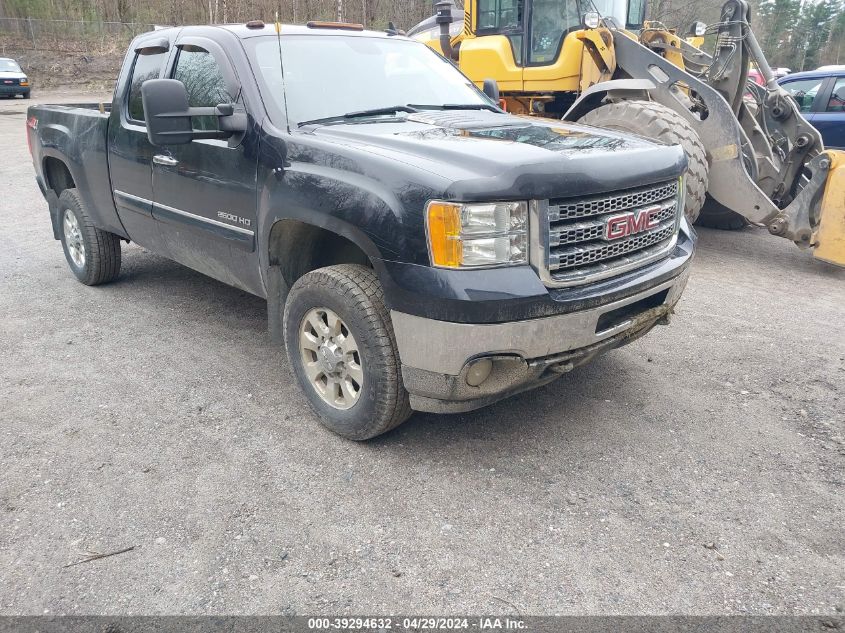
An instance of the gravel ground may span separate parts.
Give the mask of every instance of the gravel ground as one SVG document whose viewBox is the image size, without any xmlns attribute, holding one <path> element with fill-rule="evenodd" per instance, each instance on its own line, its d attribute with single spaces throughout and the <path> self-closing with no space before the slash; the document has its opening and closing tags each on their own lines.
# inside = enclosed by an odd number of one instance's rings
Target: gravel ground
<svg viewBox="0 0 845 633">
<path fill-rule="evenodd" d="M 480 411 L 458 416 L 416 415 L 399 429 L 365 445 L 345 441 L 321 429 L 290 377 L 284 353 L 268 344 L 265 303 L 134 246 L 125 247 L 123 272 L 118 282 L 99 288 L 82 287 L 69 273 L 34 179 L 24 136 L 25 102 L 0 101 L 2 215 L 0 258 L 0 614 L 340 613 L 705 614 L 832 614 L 845 608 L 845 398 L 845 274 L 756 229 L 732 233 L 703 230 L 693 276 L 672 324 L 547 386 Z M 131 547 L 133 551 L 66 568 L 90 551 L 105 553 Z M 35 94 L 34 99 L 73 101 L 76 95 Z"/>
</svg>

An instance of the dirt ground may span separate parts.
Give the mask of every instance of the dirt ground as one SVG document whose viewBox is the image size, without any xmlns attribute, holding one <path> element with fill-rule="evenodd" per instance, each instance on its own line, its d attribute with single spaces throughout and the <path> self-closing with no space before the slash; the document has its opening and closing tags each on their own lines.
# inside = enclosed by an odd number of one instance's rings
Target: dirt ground
<svg viewBox="0 0 845 633">
<path fill-rule="evenodd" d="M 476 412 L 457 416 L 417 415 L 392 433 L 365 444 L 347 442 L 321 429 L 289 374 L 284 353 L 268 343 L 265 302 L 135 247 L 124 247 L 124 269 L 117 283 L 97 288 L 82 287 L 68 271 L 59 243 L 52 240 L 47 209 L 35 183 L 24 134 L 25 102 L 0 101 L 0 188 L 0 351 L 0 614 L 347 613 L 646 614 L 834 614 L 845 609 L 845 270 L 832 268 L 761 230 L 703 231 L 689 287 L 672 324 L 541 389 Z M 91 551 L 106 553 L 131 547 L 131 552 L 65 568 Z M 33 101 L 78 101 L 81 95 L 34 92 Z"/>
<path fill-rule="evenodd" d="M 101 93 L 110 95 L 119 73 L 125 50 L 82 51 L 35 50 L 13 46 L 4 46 L 0 42 L 0 57 L 13 57 L 30 79 L 35 93 L 48 89 L 51 93 L 62 92 L 73 92 L 83 94 Z"/>
</svg>

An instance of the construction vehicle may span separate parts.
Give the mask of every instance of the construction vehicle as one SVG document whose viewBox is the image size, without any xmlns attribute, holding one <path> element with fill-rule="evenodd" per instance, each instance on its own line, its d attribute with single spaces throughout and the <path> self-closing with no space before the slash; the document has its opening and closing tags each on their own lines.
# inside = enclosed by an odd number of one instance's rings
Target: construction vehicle
<svg viewBox="0 0 845 633">
<path fill-rule="evenodd" d="M 691 221 L 716 228 L 737 229 L 750 224 L 766 226 L 771 233 L 794 241 L 799 247 L 812 249 L 814 257 L 845 266 L 845 152 L 824 150 L 820 135 L 801 115 L 796 104 L 778 84 L 750 26 L 750 9 L 746 0 L 728 0 L 723 6 L 718 24 L 695 23 L 689 38 L 645 18 L 646 0 L 467 0 L 462 12 L 448 0 L 436 3 L 436 14 L 408 31 L 409 36 L 424 42 L 455 63 L 463 73 L 513 114 L 550 117 L 629 132 L 685 148 L 689 165 L 686 180 L 686 214 Z M 747 80 L 751 63 L 760 70 L 765 86 Z M 706 33 L 716 36 L 712 55 L 701 49 Z"/>
</svg>

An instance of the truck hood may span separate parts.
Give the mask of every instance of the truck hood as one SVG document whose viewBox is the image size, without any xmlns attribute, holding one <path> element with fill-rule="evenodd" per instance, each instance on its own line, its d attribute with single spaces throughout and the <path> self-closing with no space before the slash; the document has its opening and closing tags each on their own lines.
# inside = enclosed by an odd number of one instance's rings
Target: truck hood
<svg viewBox="0 0 845 633">
<path fill-rule="evenodd" d="M 0 79 L 22 79 L 26 77 L 26 73 L 15 71 L 0 71 Z"/>
<path fill-rule="evenodd" d="M 450 181 L 446 195 L 454 199 L 476 199 L 482 197 L 529 198 L 550 198 L 610 191 L 675 178 L 685 170 L 686 160 L 680 147 L 662 145 L 634 136 L 568 123 L 483 111 L 427 111 L 409 114 L 406 119 L 372 120 L 302 128 L 304 132 L 434 173 Z"/>
</svg>

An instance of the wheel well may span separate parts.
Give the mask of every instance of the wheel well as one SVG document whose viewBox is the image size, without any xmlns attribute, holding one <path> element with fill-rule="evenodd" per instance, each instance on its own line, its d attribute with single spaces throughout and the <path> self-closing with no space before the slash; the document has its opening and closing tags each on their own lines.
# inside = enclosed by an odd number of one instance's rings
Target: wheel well
<svg viewBox="0 0 845 633">
<path fill-rule="evenodd" d="M 372 263 L 364 251 L 352 241 L 328 230 L 296 220 L 287 219 L 276 222 L 272 227 L 269 240 L 269 262 L 271 266 L 279 266 L 283 278 L 288 288 L 292 286 L 297 279 L 309 272 L 323 267 L 338 264 L 359 264 L 372 268 Z"/>
<path fill-rule="evenodd" d="M 63 190 L 75 188 L 75 183 L 67 166 L 59 159 L 52 157 L 48 157 L 44 159 L 44 173 L 46 185 L 55 192 L 58 197 Z"/>
</svg>

